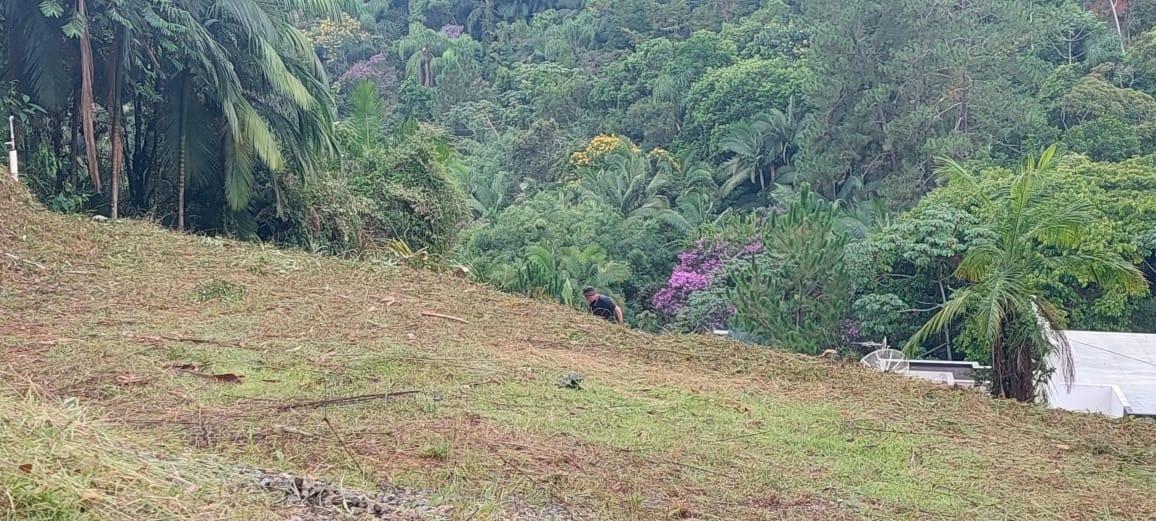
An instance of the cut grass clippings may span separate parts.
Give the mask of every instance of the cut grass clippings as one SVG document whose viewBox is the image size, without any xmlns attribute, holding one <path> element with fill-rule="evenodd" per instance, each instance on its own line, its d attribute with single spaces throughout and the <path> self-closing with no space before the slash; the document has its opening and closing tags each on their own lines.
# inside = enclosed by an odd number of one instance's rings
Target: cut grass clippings
<svg viewBox="0 0 1156 521">
<path fill-rule="evenodd" d="M 406 268 L 325 258 L 257 245 L 173 234 L 146 223 L 90 221 L 45 213 L 21 190 L 0 186 L 0 250 L 17 258 L 0 257 L 0 353 L 12 374 L 0 388 L 15 397 L 40 388 L 45 403 L 70 398 L 101 413 L 102 421 L 135 440 L 172 450 L 192 450 L 231 462 L 293 471 L 370 491 L 379 482 L 427 491 L 460 519 L 1072 519 L 1143 519 L 1156 517 L 1156 428 L 1151 421 L 1109 419 L 993 400 L 979 394 L 855 367 L 701 336 L 652 336 L 603 323 L 559 306 L 498 293 L 479 285 Z M 161 497 L 146 484 L 122 487 L 118 497 Z M 584 375 L 580 389 L 558 388 L 559 377 L 572 372 Z M 51 490 L 39 474 L 30 474 L 20 490 Z M 191 516 L 198 503 L 167 505 L 178 519 Z M 25 432 L 3 442 L 28 447 L 36 433 Z M 79 484 L 44 501 L 78 497 Z M 117 453 L 108 443 L 93 443 L 92 453 Z M 21 506 L 40 504 L 39 495 L 24 492 Z"/>
</svg>

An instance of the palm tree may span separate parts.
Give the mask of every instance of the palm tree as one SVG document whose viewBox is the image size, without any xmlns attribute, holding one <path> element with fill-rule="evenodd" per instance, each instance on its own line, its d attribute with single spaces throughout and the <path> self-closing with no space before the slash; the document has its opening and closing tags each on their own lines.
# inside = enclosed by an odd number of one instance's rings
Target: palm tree
<svg viewBox="0 0 1156 521">
<path fill-rule="evenodd" d="M 980 213 L 990 216 L 996 238 L 992 243 L 973 247 L 958 266 L 955 276 L 972 285 L 954 293 L 952 297 L 907 343 L 907 350 L 913 352 L 930 336 L 962 320 L 990 352 L 992 369 L 991 393 L 997 397 L 1027 401 L 1036 397 L 1037 386 L 1048 371 L 1046 356 L 1058 349 L 1062 369 L 1071 381 L 1070 349 L 1062 332 L 1064 321 L 1061 311 L 1043 295 L 1040 273 L 1067 272 L 1101 285 L 1121 287 L 1132 294 L 1141 294 L 1148 287 L 1142 273 L 1119 256 L 1093 255 L 1079 250 L 1090 220 L 1090 205 L 1082 201 L 1058 201 L 1048 193 L 1041 176 L 1053 167 L 1056 147 L 1052 145 L 1037 158 L 1029 155 L 1006 189 L 994 194 L 985 193 L 979 186 L 977 178 L 956 162 L 944 158 L 942 170 L 953 182 L 972 187 L 981 199 Z"/>
<path fill-rule="evenodd" d="M 248 205 L 259 168 L 276 173 L 288 166 L 305 175 L 312 173 L 320 159 L 336 151 L 332 122 L 335 109 L 324 70 L 306 37 L 292 25 L 294 14 L 334 15 L 341 0 L 77 0 L 68 18 L 62 0 L 38 2 L 0 2 L 0 30 L 7 40 L 5 79 L 14 79 L 50 112 L 47 133 L 75 132 L 76 123 L 63 123 L 79 118 L 92 186 L 99 192 L 101 188 L 93 114 L 98 98 L 93 81 L 97 58 L 106 57 L 107 90 L 99 100 L 109 112 L 112 153 L 113 214 L 118 211 L 119 176 L 125 159 L 122 108 L 130 97 L 139 126 L 141 98 L 148 98 L 151 118 L 156 122 L 154 145 L 147 152 L 149 160 L 163 164 L 154 170 L 176 178 L 178 227 L 184 228 L 185 184 L 197 187 L 215 183 L 230 210 L 237 211 Z M 136 153 L 147 153 L 138 141 Z M 76 47 L 65 37 L 77 40 Z"/>
<path fill-rule="evenodd" d="M 474 6 L 468 15 L 466 24 L 470 31 L 476 31 L 483 41 L 486 41 L 492 37 L 492 30 L 498 19 L 498 13 L 494 5 L 495 0 L 474 0 Z"/>
<path fill-rule="evenodd" d="M 793 178 L 783 179 L 790 171 L 793 158 L 798 150 L 797 141 L 803 123 L 792 98 L 784 111 L 775 109 L 755 117 L 752 121 L 735 126 L 726 137 L 720 140 L 719 145 L 723 152 L 730 154 L 730 158 L 724 165 L 725 180 L 721 190 L 724 198 L 740 186 L 748 182 L 757 185 L 759 191 L 778 181 L 793 182 Z"/>
<path fill-rule="evenodd" d="M 549 297 L 571 307 L 580 303 L 579 292 L 585 286 L 609 287 L 627 280 L 630 274 L 629 266 L 608 259 L 607 253 L 599 245 L 593 244 L 581 249 L 573 246 L 557 247 L 549 243 L 527 247 L 525 260 L 519 266 L 505 268 L 503 288 L 539 297 Z"/>
<path fill-rule="evenodd" d="M 668 198 L 663 193 L 670 183 L 669 166 L 661 162 L 656 166 L 648 156 L 639 153 L 620 151 L 604 157 L 604 168 L 584 170 L 580 185 L 580 194 L 583 199 L 598 201 L 612 208 L 626 218 L 651 216 L 670 207 Z"/>
<path fill-rule="evenodd" d="M 399 58 L 406 62 L 406 74 L 412 77 L 417 77 L 419 83 L 425 87 L 435 87 L 443 76 L 452 75 L 462 78 L 469 78 L 479 70 L 477 56 L 480 52 L 477 42 L 465 36 L 451 39 L 439 32 L 428 28 L 420 24 L 412 24 L 408 35 L 398 42 Z"/>
<path fill-rule="evenodd" d="M 350 113 L 348 118 L 340 123 L 338 127 L 342 134 L 346 152 L 353 157 L 361 157 L 384 141 L 383 121 L 384 117 L 384 111 L 375 87 L 370 80 L 362 80 L 353 90 L 350 95 Z"/>
<path fill-rule="evenodd" d="M 201 185 L 215 179 L 223 185 L 226 204 L 233 212 L 243 209 L 250 200 L 258 167 L 277 173 L 290 164 L 305 176 L 314 173 L 320 159 L 335 153 L 334 102 L 323 66 L 303 34 L 291 24 L 294 11 L 320 15 L 335 15 L 340 0 L 176 0 L 164 12 L 170 22 L 183 29 L 174 36 L 188 67 L 175 76 L 161 93 L 171 101 L 165 116 L 171 136 L 166 142 L 178 182 L 178 228 L 184 228 L 184 189 L 188 180 Z"/>
</svg>

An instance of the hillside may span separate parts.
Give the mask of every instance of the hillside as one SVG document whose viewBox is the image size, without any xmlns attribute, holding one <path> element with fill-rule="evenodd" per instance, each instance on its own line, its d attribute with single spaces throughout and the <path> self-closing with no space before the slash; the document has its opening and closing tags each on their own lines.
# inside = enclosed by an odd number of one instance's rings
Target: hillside
<svg viewBox="0 0 1156 521">
<path fill-rule="evenodd" d="M 1142 519 L 1156 517 L 1156 425 L 1142 421 L 1116 421 L 1014 404 L 841 364 L 695 336 L 651 336 L 609 326 L 559 306 L 508 296 L 465 281 L 404 268 L 350 262 L 228 241 L 173 234 L 142 222 L 95 222 L 40 211 L 24 191 L 0 182 L 0 395 L 0 519 L 333 519 L 259 491 L 245 467 L 319 478 L 364 492 L 387 483 L 434 506 L 410 509 L 417 518 L 480 519 Z M 557 379 L 571 370 L 585 375 L 581 390 L 560 388 Z M 384 393 L 380 399 L 342 399 Z"/>
</svg>

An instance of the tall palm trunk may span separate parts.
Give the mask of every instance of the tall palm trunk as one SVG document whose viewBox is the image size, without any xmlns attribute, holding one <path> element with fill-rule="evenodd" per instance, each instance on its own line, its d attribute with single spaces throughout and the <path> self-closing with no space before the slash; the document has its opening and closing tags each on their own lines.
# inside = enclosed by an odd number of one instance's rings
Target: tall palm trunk
<svg viewBox="0 0 1156 521">
<path fill-rule="evenodd" d="M 97 161 L 97 153 L 94 124 L 93 73 L 94 68 L 91 41 L 91 34 L 89 28 L 90 21 L 87 15 L 86 0 L 77 0 L 77 11 L 84 23 L 79 42 L 82 74 L 81 95 L 79 110 L 82 122 L 86 152 L 87 167 L 90 177 L 97 192 L 102 192 L 102 184 Z"/>
</svg>

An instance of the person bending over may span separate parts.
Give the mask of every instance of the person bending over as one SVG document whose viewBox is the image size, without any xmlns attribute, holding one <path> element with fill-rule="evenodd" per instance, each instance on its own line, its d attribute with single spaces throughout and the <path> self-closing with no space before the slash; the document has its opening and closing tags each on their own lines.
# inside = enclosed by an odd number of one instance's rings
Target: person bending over
<svg viewBox="0 0 1156 521">
<path fill-rule="evenodd" d="M 591 311 L 594 315 L 609 321 L 613 321 L 623 325 L 624 322 L 622 309 L 610 297 L 599 294 L 595 288 L 591 287 L 587 287 L 582 291 L 589 305 Z"/>
</svg>

